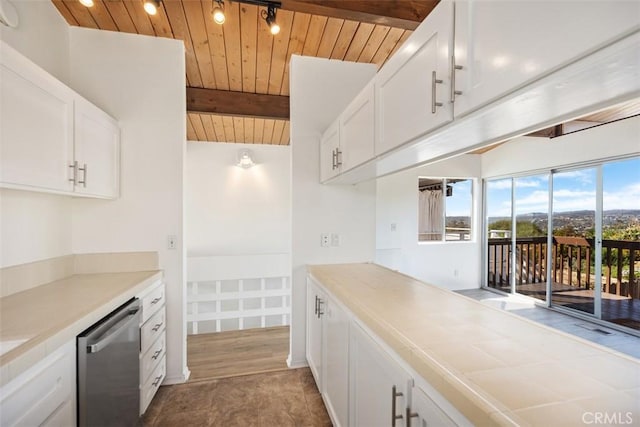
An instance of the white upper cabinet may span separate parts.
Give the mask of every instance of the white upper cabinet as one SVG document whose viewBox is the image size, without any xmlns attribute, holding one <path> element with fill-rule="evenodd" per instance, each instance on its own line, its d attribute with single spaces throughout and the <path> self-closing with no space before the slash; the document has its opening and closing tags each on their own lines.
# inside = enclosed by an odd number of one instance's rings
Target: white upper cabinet
<svg viewBox="0 0 640 427">
<path fill-rule="evenodd" d="M 454 8 L 452 1 L 441 1 L 376 76 L 377 131 L 374 154 L 379 155 L 421 136 L 453 119 L 453 110 L 450 98 L 451 57 L 453 50 L 453 34 Z"/>
<path fill-rule="evenodd" d="M 81 194 L 108 198 L 117 198 L 119 190 L 119 163 L 120 131 L 117 122 L 101 110 L 82 98 L 76 98 L 75 105 L 75 160 L 77 169 L 75 191 Z"/>
<path fill-rule="evenodd" d="M 337 175 L 342 171 L 341 165 L 343 156 L 340 150 L 340 133 L 339 120 L 336 120 L 324 133 L 321 139 L 320 146 L 320 181 L 324 182 Z"/>
<path fill-rule="evenodd" d="M 73 184 L 69 179 L 72 173 L 69 167 L 73 162 L 73 93 L 63 84 L 42 70 L 33 66 L 31 62 L 4 44 L 0 44 L 0 177 L 0 181 L 6 186 L 22 186 L 33 189 L 39 188 L 51 191 L 73 191 Z"/>
<path fill-rule="evenodd" d="M 466 114 L 602 47 L 640 28 L 640 1 L 557 1 L 540 3 L 536 0 L 510 1 L 482 0 L 463 0 L 455 2 L 455 64 L 462 68 L 455 71 L 455 90 L 463 92 L 455 97 L 454 109 L 456 117 Z"/>
<path fill-rule="evenodd" d="M 375 129 L 374 120 L 375 116 L 374 85 L 372 81 L 359 93 L 340 116 L 340 150 L 342 151 L 343 161 L 342 170 L 346 171 L 367 161 L 374 157 L 374 141 Z"/>
<path fill-rule="evenodd" d="M 95 197 L 114 198 L 118 196 L 120 131 L 116 121 L 8 45 L 0 41 L 0 187 Z"/>
</svg>

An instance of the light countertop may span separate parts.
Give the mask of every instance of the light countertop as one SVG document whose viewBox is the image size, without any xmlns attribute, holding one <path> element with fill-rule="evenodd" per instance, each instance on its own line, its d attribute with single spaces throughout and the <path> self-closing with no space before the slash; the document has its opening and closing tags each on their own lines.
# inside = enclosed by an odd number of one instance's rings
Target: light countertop
<svg viewBox="0 0 640 427">
<path fill-rule="evenodd" d="M 0 298 L 0 387 L 58 348 L 162 277 L 161 270 L 134 272 L 90 274 L 78 274 L 40 286 Z"/>
<path fill-rule="evenodd" d="M 384 341 L 418 373 L 476 425 L 500 425 L 565 426 L 593 424 L 598 416 L 616 417 L 619 424 L 640 425 L 640 361 L 612 350 L 492 307 L 453 292 L 433 286 L 374 264 L 308 265 L 308 272 Z"/>
</svg>

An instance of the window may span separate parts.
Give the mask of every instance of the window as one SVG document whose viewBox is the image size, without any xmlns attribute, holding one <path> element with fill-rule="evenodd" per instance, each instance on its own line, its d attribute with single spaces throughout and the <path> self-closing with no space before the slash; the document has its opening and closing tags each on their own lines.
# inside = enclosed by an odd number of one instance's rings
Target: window
<svg viewBox="0 0 640 427">
<path fill-rule="evenodd" d="M 471 233 L 473 202 L 473 184 L 472 179 L 446 178 L 436 178 L 420 177 L 418 185 L 418 242 L 437 241 L 470 241 Z"/>
</svg>

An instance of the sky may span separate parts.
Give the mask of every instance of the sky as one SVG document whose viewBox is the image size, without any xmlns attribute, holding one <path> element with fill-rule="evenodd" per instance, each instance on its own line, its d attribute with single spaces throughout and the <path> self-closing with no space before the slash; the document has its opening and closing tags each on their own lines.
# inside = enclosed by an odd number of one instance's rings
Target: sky
<svg viewBox="0 0 640 427">
<path fill-rule="evenodd" d="M 640 209 L 640 158 L 625 160 L 603 164 L 603 210 L 620 209 Z M 555 212 L 563 212 L 577 210 L 595 210 L 596 176 L 596 167 L 560 172 L 553 175 L 554 198 L 553 203 Z M 537 212 L 546 214 L 548 207 L 548 175 L 535 175 L 537 176 L 520 177 L 515 179 L 516 195 L 516 215 Z M 511 216 L 511 179 L 504 179 L 495 181 L 489 181 L 487 188 L 487 212 L 489 217 L 502 216 Z"/>
</svg>

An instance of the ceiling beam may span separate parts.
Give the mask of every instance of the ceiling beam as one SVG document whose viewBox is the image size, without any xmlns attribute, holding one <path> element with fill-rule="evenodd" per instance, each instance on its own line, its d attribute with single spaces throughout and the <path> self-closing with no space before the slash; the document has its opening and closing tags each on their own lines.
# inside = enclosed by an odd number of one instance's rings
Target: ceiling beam
<svg viewBox="0 0 640 427">
<path fill-rule="evenodd" d="M 548 128 L 542 129 L 524 136 L 535 137 L 554 138 L 564 135 L 564 128 L 563 124 L 559 124 Z"/>
<path fill-rule="evenodd" d="M 271 95 L 209 89 L 190 87 L 186 87 L 187 107 L 187 111 L 191 113 L 203 113 L 236 116 L 241 116 L 274 119 L 289 119 L 289 96 Z"/>
<path fill-rule="evenodd" d="M 407 30 L 414 30 L 437 5 L 439 0 L 386 0 L 382 1 L 360 0 L 281 0 L 281 9 L 292 11 L 369 23 L 400 28 Z"/>
</svg>

